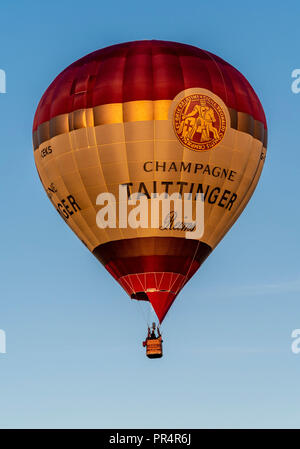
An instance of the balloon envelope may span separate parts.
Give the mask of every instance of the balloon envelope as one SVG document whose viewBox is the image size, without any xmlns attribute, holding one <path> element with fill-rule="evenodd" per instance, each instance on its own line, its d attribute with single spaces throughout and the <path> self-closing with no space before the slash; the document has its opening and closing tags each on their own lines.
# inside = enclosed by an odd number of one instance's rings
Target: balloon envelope
<svg viewBox="0 0 300 449">
<path fill-rule="evenodd" d="M 56 78 L 43 95 L 36 112 L 33 128 L 34 156 L 41 181 L 51 201 L 64 220 L 132 298 L 151 302 L 161 322 L 179 292 L 234 223 L 248 202 L 259 180 L 266 153 L 267 126 L 263 109 L 254 91 L 244 76 L 229 64 L 213 54 L 195 47 L 174 42 L 154 41 L 139 41 L 116 45 L 96 51 L 73 63 Z M 173 210 L 159 227 L 124 227 L 118 215 L 115 227 L 99 227 L 99 212 L 104 205 L 99 199 L 99 194 L 110 193 L 114 195 L 117 213 L 124 198 L 120 199 L 120 185 L 126 189 L 126 200 L 132 193 L 140 192 L 149 203 L 152 194 L 190 194 L 195 206 L 197 193 L 204 196 L 204 232 L 201 238 L 186 238 L 186 229 Z"/>
</svg>

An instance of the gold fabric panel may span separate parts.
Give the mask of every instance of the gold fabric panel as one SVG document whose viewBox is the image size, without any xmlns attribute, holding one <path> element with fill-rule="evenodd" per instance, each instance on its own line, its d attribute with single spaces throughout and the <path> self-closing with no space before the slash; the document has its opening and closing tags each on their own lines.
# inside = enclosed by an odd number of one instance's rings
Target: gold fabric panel
<svg viewBox="0 0 300 449">
<path fill-rule="evenodd" d="M 34 149 L 36 149 L 44 142 L 55 136 L 69 132 L 78 129 L 92 127 L 100 125 L 130 122 L 156 120 L 168 120 L 169 111 L 172 100 L 158 100 L 156 101 L 135 101 L 124 103 L 117 103 L 97 106 L 93 108 L 78 110 L 68 114 L 62 114 L 53 118 L 49 121 L 41 124 L 33 134 L 33 141 Z M 259 140 L 266 146 L 266 132 L 262 123 L 254 119 L 248 114 L 229 109 L 231 120 L 231 127 L 240 131 L 246 132 Z"/>
</svg>

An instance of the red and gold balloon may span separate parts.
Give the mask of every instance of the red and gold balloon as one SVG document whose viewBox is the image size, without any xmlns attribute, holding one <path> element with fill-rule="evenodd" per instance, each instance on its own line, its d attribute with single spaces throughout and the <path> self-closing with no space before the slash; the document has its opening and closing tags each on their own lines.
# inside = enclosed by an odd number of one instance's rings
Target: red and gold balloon
<svg viewBox="0 0 300 449">
<path fill-rule="evenodd" d="M 174 42 L 154 41 L 139 41 L 116 45 L 96 51 L 73 63 L 56 78 L 43 95 L 36 112 L 33 128 L 34 156 L 41 181 L 52 203 L 65 221 L 132 298 L 150 301 L 160 321 L 162 321 L 177 295 L 238 218 L 251 197 L 259 179 L 266 154 L 267 127 L 264 112 L 257 95 L 242 74 L 221 58 L 195 47 Z M 130 192 L 142 192 L 150 198 L 151 193 L 202 193 L 204 198 L 204 233 L 201 239 L 187 239 L 180 229 L 138 228 L 98 228 L 96 218 L 99 208 L 95 201 L 100 192 L 111 192 L 118 198 L 118 187 L 123 184 Z"/>
</svg>

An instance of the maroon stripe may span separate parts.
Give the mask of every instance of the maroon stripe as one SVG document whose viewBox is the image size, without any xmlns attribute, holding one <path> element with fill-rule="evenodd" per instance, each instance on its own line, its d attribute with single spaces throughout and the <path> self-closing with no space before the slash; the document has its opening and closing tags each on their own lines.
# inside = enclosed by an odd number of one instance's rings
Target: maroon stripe
<svg viewBox="0 0 300 449">
<path fill-rule="evenodd" d="M 189 239 L 170 237 L 140 237 L 140 238 L 117 240 L 100 245 L 93 250 L 93 253 L 104 266 L 114 261 L 119 268 L 120 276 L 126 274 L 147 271 L 171 271 L 181 273 L 180 266 L 183 260 L 190 260 L 194 259 L 201 264 L 208 256 L 212 250 L 210 246 L 204 243 Z M 148 255 L 149 257 L 162 256 L 161 262 L 158 261 L 152 262 L 162 264 L 167 267 L 169 263 L 179 268 L 175 270 L 169 269 L 164 269 L 160 270 L 148 268 L 152 264 L 151 259 L 147 259 Z M 141 262 L 143 264 L 141 269 Z M 176 262 L 178 259 L 178 265 Z"/>
</svg>

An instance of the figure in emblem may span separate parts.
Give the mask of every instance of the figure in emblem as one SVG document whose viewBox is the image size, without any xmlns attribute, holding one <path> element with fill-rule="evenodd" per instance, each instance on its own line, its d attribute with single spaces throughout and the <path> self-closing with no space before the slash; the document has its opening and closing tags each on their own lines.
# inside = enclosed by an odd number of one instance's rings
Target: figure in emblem
<svg viewBox="0 0 300 449">
<path fill-rule="evenodd" d="M 211 139 L 210 134 L 212 132 L 214 138 L 219 140 L 219 134 L 217 130 L 213 125 L 216 121 L 215 115 L 213 109 L 206 105 L 206 101 L 204 99 L 200 99 L 200 104 L 196 104 L 191 112 L 187 114 L 183 115 L 183 121 L 181 125 L 183 133 L 186 126 L 187 120 L 194 118 L 195 120 L 191 129 L 187 133 L 187 137 L 191 138 L 192 140 L 196 132 L 201 134 L 200 141 L 207 141 Z M 185 137 L 186 135 L 181 134 Z"/>
</svg>

